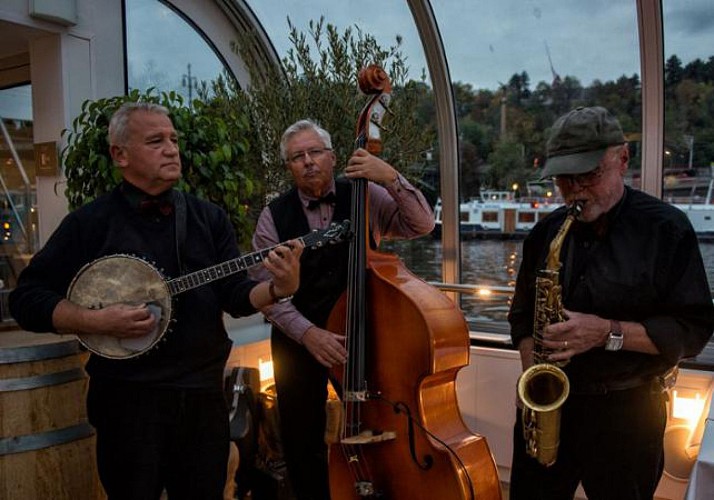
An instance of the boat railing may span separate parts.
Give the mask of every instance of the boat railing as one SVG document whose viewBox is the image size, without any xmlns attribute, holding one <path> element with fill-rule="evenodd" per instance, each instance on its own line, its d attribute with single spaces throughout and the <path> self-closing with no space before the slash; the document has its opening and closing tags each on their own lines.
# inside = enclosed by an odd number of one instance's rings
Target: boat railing
<svg viewBox="0 0 714 500">
<path fill-rule="evenodd" d="M 468 321 L 469 327 L 469 334 L 472 344 L 486 345 L 503 348 L 512 348 L 509 328 L 507 323 L 488 321 Z M 443 292 L 461 294 L 472 296 L 476 299 L 489 300 L 495 295 L 512 296 L 514 292 L 514 287 L 508 286 L 477 285 L 435 282 L 429 282 L 429 284 L 436 287 Z M 456 304 L 461 302 L 457 299 Z"/>
<path fill-rule="evenodd" d="M 670 176 L 664 180 L 663 193 L 662 198 L 667 202 L 678 205 L 697 205 L 710 204 L 714 203 L 714 167 L 710 167 L 709 177 L 704 175 L 688 176 Z"/>
<path fill-rule="evenodd" d="M 514 288 L 509 286 L 490 286 L 478 285 L 460 284 L 437 282 L 430 282 L 428 283 L 438 288 L 442 291 L 449 292 L 463 293 L 472 295 L 483 296 L 488 296 L 492 294 L 505 294 L 512 295 L 514 292 Z"/>
<path fill-rule="evenodd" d="M 508 349 L 513 349 L 510 334 L 510 326 L 505 322 L 470 320 L 468 322 L 471 345 L 477 345 Z M 496 286 L 448 283 L 429 281 L 429 284 L 436 287 L 443 292 L 471 296 L 477 299 L 488 300 L 498 295 L 511 297 L 514 293 L 514 286 Z M 704 353 L 695 359 L 686 360 L 686 366 L 701 369 L 714 370 L 714 365 L 708 360 L 714 358 L 714 339 L 707 347 Z M 713 301 L 714 303 L 714 290 L 712 290 Z M 458 299 L 455 303 L 460 304 Z"/>
<path fill-rule="evenodd" d="M 694 197 L 686 196 L 666 196 L 664 201 L 677 205 L 702 205 L 710 203 L 705 197 L 701 196 L 692 196 Z"/>
<path fill-rule="evenodd" d="M 484 202 L 512 202 L 516 201 L 514 192 L 510 191 L 485 190 L 481 190 L 478 200 Z"/>
</svg>

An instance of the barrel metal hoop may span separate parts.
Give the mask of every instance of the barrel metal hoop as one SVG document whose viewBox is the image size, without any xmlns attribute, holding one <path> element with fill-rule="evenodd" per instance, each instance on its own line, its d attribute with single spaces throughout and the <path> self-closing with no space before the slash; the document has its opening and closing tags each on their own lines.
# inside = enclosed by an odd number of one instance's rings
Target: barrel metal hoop
<svg viewBox="0 0 714 500">
<path fill-rule="evenodd" d="M 71 442 L 89 437 L 94 434 L 94 429 L 87 421 L 79 424 L 64 428 L 35 434 L 10 437 L 0 439 L 0 456 L 16 453 L 38 450 Z"/>
<path fill-rule="evenodd" d="M 75 368 L 70 370 L 28 377 L 7 379 L 0 379 L 0 393 L 5 392 L 18 391 L 50 386 L 57 385 L 83 379 L 87 376 L 82 368 Z"/>
<path fill-rule="evenodd" d="M 48 359 L 60 358 L 76 354 L 80 352 L 80 343 L 75 339 L 62 342 L 10 348 L 0 349 L 0 364 L 17 363 L 31 361 L 38 361 Z"/>
</svg>

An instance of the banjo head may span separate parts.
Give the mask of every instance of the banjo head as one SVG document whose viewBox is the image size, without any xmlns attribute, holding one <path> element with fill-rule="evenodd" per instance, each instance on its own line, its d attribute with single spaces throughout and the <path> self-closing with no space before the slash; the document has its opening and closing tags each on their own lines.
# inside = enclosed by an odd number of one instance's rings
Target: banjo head
<svg viewBox="0 0 714 500">
<path fill-rule="evenodd" d="M 80 306 L 96 309 L 119 303 L 134 305 L 146 304 L 158 319 L 157 328 L 149 334 L 141 337 L 121 338 L 107 335 L 91 334 L 78 334 L 80 342 L 90 351 L 104 357 L 118 359 L 130 358 L 145 353 L 159 342 L 168 328 L 172 312 L 171 294 L 167 283 L 159 271 L 153 266 L 140 258 L 128 255 L 113 255 L 100 258 L 84 266 L 77 274 L 70 285 L 67 295 L 68 300 Z"/>
</svg>

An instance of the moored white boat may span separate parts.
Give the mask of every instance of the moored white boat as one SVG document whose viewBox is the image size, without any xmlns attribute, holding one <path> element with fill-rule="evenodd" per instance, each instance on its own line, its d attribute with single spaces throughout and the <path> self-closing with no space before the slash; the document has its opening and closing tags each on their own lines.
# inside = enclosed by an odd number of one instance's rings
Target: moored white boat
<svg viewBox="0 0 714 500">
<path fill-rule="evenodd" d="M 705 204 L 673 204 L 678 208 L 685 212 L 696 232 L 699 239 L 714 239 L 714 204 L 709 203 Z"/>
<path fill-rule="evenodd" d="M 460 204 L 460 234 L 463 239 L 484 238 L 513 238 L 524 237 L 536 223 L 562 204 L 559 200 L 553 198 L 529 197 L 516 199 L 512 191 L 505 191 L 483 190 L 480 197 Z M 441 235 L 442 206 L 439 199 L 434 208 L 436 224 L 434 234 L 435 238 Z"/>
<path fill-rule="evenodd" d="M 469 200 L 460 204 L 459 216 L 460 224 L 460 234 L 462 239 L 486 238 L 523 238 L 537 222 L 563 204 L 561 199 L 553 196 L 530 196 L 516 199 L 512 191 L 483 190 L 478 198 Z M 663 199 L 671 203 L 687 215 L 700 240 L 714 240 L 714 177 L 707 179 L 698 178 L 665 182 Z M 441 232 L 442 210 L 440 198 L 434 208 L 436 225 L 433 233 L 434 237 L 440 237 Z"/>
<path fill-rule="evenodd" d="M 700 239 L 714 239 L 714 172 L 711 172 L 708 178 L 704 176 L 665 176 L 663 200 L 664 199 L 686 213 Z"/>
</svg>

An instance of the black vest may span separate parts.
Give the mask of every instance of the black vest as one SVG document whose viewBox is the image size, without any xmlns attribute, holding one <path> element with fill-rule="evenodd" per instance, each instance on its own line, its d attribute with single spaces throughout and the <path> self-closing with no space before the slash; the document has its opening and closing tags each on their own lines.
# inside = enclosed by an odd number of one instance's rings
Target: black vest
<svg viewBox="0 0 714 500">
<path fill-rule="evenodd" d="M 301 258 L 300 287 L 293 297 L 292 303 L 305 317 L 319 327 L 324 327 L 334 305 L 346 288 L 347 282 L 349 254 L 349 240 L 333 244 L 328 244 L 319 248 L 305 248 Z M 297 189 L 293 188 L 270 203 L 269 207 L 275 224 L 280 242 L 304 236 L 310 230 Z M 332 220 L 340 222 L 350 218 L 351 198 L 351 184 L 349 180 L 341 179 L 336 182 L 336 203 Z"/>
</svg>

